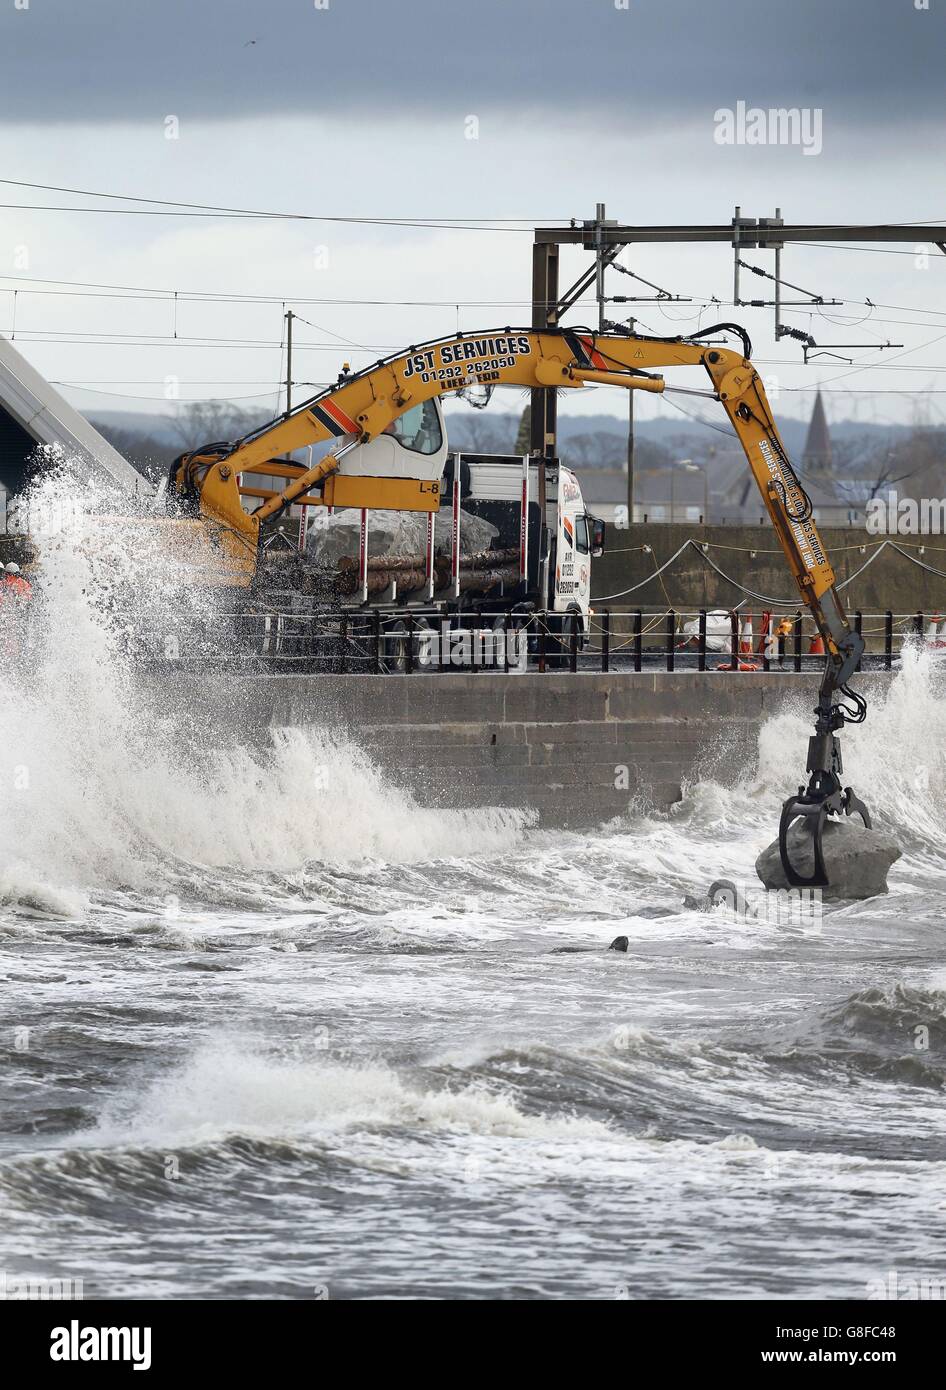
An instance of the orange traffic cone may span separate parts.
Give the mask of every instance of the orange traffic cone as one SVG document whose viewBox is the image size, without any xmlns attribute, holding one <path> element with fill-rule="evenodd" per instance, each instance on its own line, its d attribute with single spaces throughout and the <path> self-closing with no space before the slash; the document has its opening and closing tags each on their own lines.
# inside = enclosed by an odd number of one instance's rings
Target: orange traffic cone
<svg viewBox="0 0 946 1390">
<path fill-rule="evenodd" d="M 753 649 L 753 638 L 752 617 L 750 613 L 742 628 L 739 649 L 739 655 L 752 655 Z"/>
<path fill-rule="evenodd" d="M 825 655 L 824 641 L 820 633 L 816 633 L 811 639 L 808 652 L 809 655 Z"/>
<path fill-rule="evenodd" d="M 925 639 L 927 643 L 932 643 L 936 642 L 940 634 L 940 630 L 939 626 L 942 616 L 938 613 L 934 613 L 928 626 Z"/>
</svg>

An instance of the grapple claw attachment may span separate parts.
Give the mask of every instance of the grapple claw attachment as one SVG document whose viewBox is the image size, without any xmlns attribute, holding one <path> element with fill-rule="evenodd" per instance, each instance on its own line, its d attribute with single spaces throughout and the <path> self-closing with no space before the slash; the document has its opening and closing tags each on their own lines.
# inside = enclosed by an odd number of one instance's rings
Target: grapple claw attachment
<svg viewBox="0 0 946 1390">
<path fill-rule="evenodd" d="M 779 852 L 784 873 L 790 887 L 824 887 L 829 885 L 823 855 L 823 830 L 829 811 L 828 798 L 811 798 L 800 788 L 799 793 L 787 799 L 783 804 L 779 826 Z M 800 819 L 811 828 L 813 840 L 814 860 L 813 874 L 808 875 L 801 874 L 791 862 L 787 840 L 789 828 Z"/>
<path fill-rule="evenodd" d="M 871 817 L 865 805 L 856 795 L 851 788 L 847 786 L 844 790 L 843 799 L 843 808 L 846 815 L 856 814 L 860 816 L 866 828 L 871 829 L 872 825 Z"/>
<path fill-rule="evenodd" d="M 828 793 L 799 789 L 798 794 L 787 799 L 783 804 L 779 826 L 779 848 L 782 867 L 790 887 L 827 887 L 829 883 L 823 852 L 823 840 L 824 828 L 829 815 L 859 815 L 867 829 L 873 825 L 867 808 L 849 786 L 842 791 L 835 791 Z M 803 875 L 791 862 L 788 844 L 788 830 L 797 821 L 801 821 L 811 828 L 814 858 L 813 874 Z"/>
</svg>

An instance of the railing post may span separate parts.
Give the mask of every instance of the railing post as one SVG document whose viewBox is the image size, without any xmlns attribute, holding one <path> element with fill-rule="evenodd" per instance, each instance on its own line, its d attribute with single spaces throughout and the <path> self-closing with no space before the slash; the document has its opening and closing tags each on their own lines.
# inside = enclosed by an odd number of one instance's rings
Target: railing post
<svg viewBox="0 0 946 1390">
<path fill-rule="evenodd" d="M 923 634 L 924 620 L 924 616 L 923 612 L 918 610 L 914 618 L 914 630 L 917 636 L 922 638 Z"/>
<path fill-rule="evenodd" d="M 739 663 L 739 651 L 740 637 L 739 618 L 736 609 L 730 610 L 731 640 L 731 661 L 732 669 L 736 669 Z"/>
<path fill-rule="evenodd" d="M 855 632 L 862 637 L 863 619 L 862 610 L 855 610 Z M 856 668 L 856 672 L 861 670 L 861 660 L 859 657 Z"/>
<path fill-rule="evenodd" d="M 509 671 L 509 645 L 508 641 L 509 631 L 509 609 L 503 611 L 502 620 L 503 654 L 503 661 L 504 671 L 507 675 Z"/>
<path fill-rule="evenodd" d="M 793 626 L 794 658 L 794 670 L 799 673 L 802 669 L 802 615 L 800 610 L 797 610 Z"/>
<path fill-rule="evenodd" d="M 642 612 L 639 610 L 634 613 L 634 625 L 633 629 L 634 643 L 634 671 L 639 673 L 642 669 L 642 632 L 643 628 L 642 619 Z"/>
<path fill-rule="evenodd" d="M 381 673 L 382 629 L 380 612 L 377 608 L 373 610 L 372 618 L 374 649 L 373 662 L 373 673 L 377 674 Z"/>
<path fill-rule="evenodd" d="M 414 639 L 415 623 L 413 611 L 409 610 L 407 616 L 407 642 L 406 673 L 411 675 L 414 671 Z"/>
<path fill-rule="evenodd" d="M 340 617 L 339 634 L 341 649 L 341 666 L 342 674 L 348 674 L 348 647 L 347 643 L 348 627 L 348 615 L 344 613 Z"/>
<path fill-rule="evenodd" d="M 698 670 L 702 672 L 706 671 L 706 609 L 700 609 L 698 617 Z"/>
<path fill-rule="evenodd" d="M 667 618 L 666 641 L 666 670 L 671 673 L 674 669 L 674 643 L 676 631 L 675 625 L 676 617 L 675 611 L 671 609 L 668 613 Z"/>
<path fill-rule="evenodd" d="M 539 637 L 539 650 L 538 669 L 540 673 L 546 673 L 547 667 L 548 611 L 544 611 L 538 615 L 540 624 Z"/>
<path fill-rule="evenodd" d="M 570 636 L 570 669 L 571 673 L 577 673 L 578 663 L 579 621 L 579 615 L 574 612 L 570 614 L 571 625 Z"/>
<path fill-rule="evenodd" d="M 602 625 L 602 646 L 601 650 L 602 660 L 601 671 L 607 673 L 610 669 L 610 610 L 603 610 L 601 615 Z"/>
<path fill-rule="evenodd" d="M 892 669 L 893 625 L 893 616 L 892 611 L 886 611 L 885 615 L 884 636 L 884 669 L 888 671 Z"/>
</svg>

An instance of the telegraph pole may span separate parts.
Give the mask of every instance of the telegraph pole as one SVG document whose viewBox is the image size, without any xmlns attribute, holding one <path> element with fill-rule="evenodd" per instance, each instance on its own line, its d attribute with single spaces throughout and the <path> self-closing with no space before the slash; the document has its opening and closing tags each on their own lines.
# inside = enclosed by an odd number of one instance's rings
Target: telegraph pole
<svg viewBox="0 0 946 1390">
<path fill-rule="evenodd" d="M 603 230 L 606 224 L 604 203 L 597 203 L 595 207 L 595 296 L 597 300 L 597 331 L 601 334 L 607 330 L 607 319 L 604 310 L 608 299 L 604 293 L 604 272 L 607 268 L 608 260 L 604 253 Z M 633 524 L 633 391 L 628 391 L 628 525 Z M 636 323 L 636 318 L 628 318 L 628 331 L 633 333 L 633 327 Z"/>
<path fill-rule="evenodd" d="M 628 317 L 626 330 L 621 330 L 620 325 L 610 322 L 606 316 L 606 304 L 613 303 L 674 301 L 672 302 L 690 302 L 685 297 L 674 295 L 617 263 L 616 256 L 622 245 L 606 247 L 604 235 L 605 229 L 616 227 L 616 222 L 605 218 L 605 205 L 599 202 L 596 206 L 595 231 L 595 269 L 599 332 L 625 331 L 632 336 L 636 326 L 636 317 Z M 627 522 L 630 527 L 634 520 L 634 450 L 635 446 L 634 391 L 628 391 L 628 422 L 626 464 L 627 470 Z M 608 265 L 654 290 L 656 295 L 648 296 L 620 295 L 610 296 L 605 295 L 605 271 Z"/>
<path fill-rule="evenodd" d="M 635 441 L 634 418 L 634 401 L 635 393 L 632 389 L 627 392 L 628 400 L 627 470 L 627 518 L 628 528 L 634 524 L 634 455 Z M 628 323 L 629 329 L 633 334 L 636 324 L 636 318 L 629 318 Z"/>
<path fill-rule="evenodd" d="M 287 346 L 286 357 L 286 369 L 285 388 L 286 398 L 285 417 L 288 418 L 292 407 L 292 334 L 294 314 L 290 308 L 285 314 L 286 328 L 286 342 Z M 287 451 L 285 458 L 287 462 L 291 461 L 291 453 Z"/>
<path fill-rule="evenodd" d="M 605 259 L 603 253 L 603 230 L 605 223 L 606 208 L 604 203 L 596 203 L 595 227 L 596 249 L 595 263 L 596 277 L 596 297 L 598 305 L 598 329 L 602 334 L 605 330 Z"/>
<path fill-rule="evenodd" d="M 286 341 L 287 345 L 286 362 L 286 377 L 285 381 L 286 401 L 285 415 L 287 416 L 291 413 L 292 403 L 291 399 L 292 387 L 292 338 L 294 314 L 291 309 L 286 312 L 285 318 L 286 322 Z"/>
</svg>

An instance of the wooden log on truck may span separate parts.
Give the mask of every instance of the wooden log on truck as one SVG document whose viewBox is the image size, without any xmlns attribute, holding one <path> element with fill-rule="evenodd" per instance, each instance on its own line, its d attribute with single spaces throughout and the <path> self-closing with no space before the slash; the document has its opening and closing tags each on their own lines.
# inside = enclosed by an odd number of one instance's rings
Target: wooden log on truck
<svg viewBox="0 0 946 1390">
<path fill-rule="evenodd" d="M 500 550 L 481 551 L 468 555 L 461 553 L 461 570 L 502 567 L 518 560 L 518 552 L 514 547 Z M 367 567 L 369 573 L 376 571 L 392 572 L 422 570 L 426 567 L 424 555 L 409 555 L 389 555 L 369 557 Z M 358 558 L 346 555 L 337 560 L 337 567 L 340 573 L 358 569 Z M 438 552 L 434 562 L 437 568 L 450 565 L 448 557 Z"/>
</svg>

